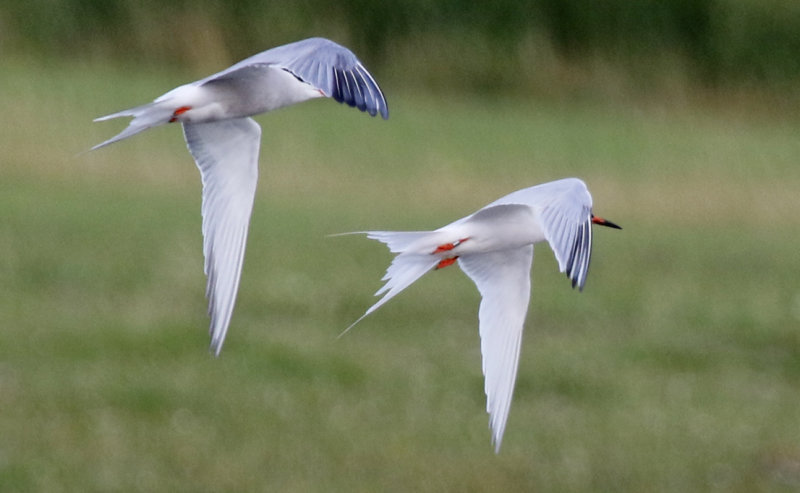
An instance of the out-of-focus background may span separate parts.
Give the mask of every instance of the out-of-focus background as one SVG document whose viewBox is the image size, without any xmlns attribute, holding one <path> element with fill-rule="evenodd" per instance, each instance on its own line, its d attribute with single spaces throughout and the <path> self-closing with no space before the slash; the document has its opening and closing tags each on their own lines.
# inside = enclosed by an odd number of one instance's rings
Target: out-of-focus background
<svg viewBox="0 0 800 493">
<path fill-rule="evenodd" d="M 644 0 L 348 1 L 334 2 L 5 0 L 0 12 L 0 491 L 796 491 L 800 486 L 800 99 L 800 4 L 791 0 Z M 177 85 L 203 77 L 261 50 L 311 36 L 326 36 L 350 47 L 376 77 L 388 98 L 392 117 L 385 122 L 323 99 L 256 118 L 264 129 L 259 183 L 238 303 L 221 358 L 207 354 L 199 177 L 176 126 L 161 127 L 97 152 L 82 153 L 122 129 L 124 122 L 91 123 L 98 116 L 147 102 Z M 456 219 L 515 189 L 568 176 L 582 177 L 594 195 L 595 212 L 624 226 L 622 231 L 596 228 L 593 264 L 584 293 L 573 292 L 546 245 L 539 245 L 516 392 L 501 454 L 490 447 L 477 332 L 478 292 L 457 268 L 431 273 L 339 340 L 335 337 L 369 306 L 391 257 L 382 245 L 357 237 L 326 237 L 331 233 L 369 229 L 431 229 Z"/>
</svg>

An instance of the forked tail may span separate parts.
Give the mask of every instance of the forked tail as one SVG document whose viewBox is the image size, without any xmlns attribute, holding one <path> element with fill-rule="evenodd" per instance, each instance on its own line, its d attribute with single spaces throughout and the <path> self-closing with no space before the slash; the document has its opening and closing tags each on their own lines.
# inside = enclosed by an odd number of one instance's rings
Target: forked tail
<svg viewBox="0 0 800 493">
<path fill-rule="evenodd" d="M 438 264 L 439 258 L 431 254 L 432 249 L 414 248 L 420 244 L 426 244 L 428 238 L 434 239 L 435 232 L 407 232 L 372 231 L 365 232 L 368 238 L 378 240 L 386 244 L 393 253 L 398 253 L 391 263 L 382 279 L 387 282 L 374 295 L 383 297 L 373 305 L 358 319 L 339 335 L 340 338 L 365 317 L 380 307 Z"/>
<path fill-rule="evenodd" d="M 94 119 L 95 122 L 124 117 L 133 117 L 128 126 L 121 132 L 115 136 L 91 148 L 92 151 L 108 145 L 132 136 L 150 128 L 163 124 L 168 123 L 173 116 L 174 104 L 165 103 L 164 101 L 157 101 Z"/>
</svg>

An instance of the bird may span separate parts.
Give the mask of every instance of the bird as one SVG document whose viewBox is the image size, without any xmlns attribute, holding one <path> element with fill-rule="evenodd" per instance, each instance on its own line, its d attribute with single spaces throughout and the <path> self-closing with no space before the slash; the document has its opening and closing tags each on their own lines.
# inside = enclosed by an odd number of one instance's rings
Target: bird
<svg viewBox="0 0 800 493">
<path fill-rule="evenodd" d="M 91 148 L 92 152 L 156 126 L 177 122 L 181 124 L 188 149 L 200 171 L 202 184 L 202 222 L 204 269 L 207 279 L 206 293 L 210 323 L 210 351 L 219 356 L 231 320 L 241 274 L 249 223 L 257 182 L 261 127 L 250 117 L 315 98 L 328 97 L 374 116 L 378 114 L 388 120 L 389 112 L 385 96 L 374 78 L 352 51 L 330 40 L 316 37 L 276 47 L 245 59 L 213 75 L 172 89 L 150 103 L 97 118 L 95 122 L 124 117 L 133 117 L 126 128 L 115 136 Z"/>
<path fill-rule="evenodd" d="M 566 178 L 519 190 L 498 199 L 475 212 L 433 231 L 364 231 L 344 234 L 365 234 L 367 238 L 383 242 L 395 256 L 382 279 L 385 283 L 374 295 L 382 297 L 343 332 L 340 336 L 429 271 L 445 268 L 456 263 L 476 285 L 481 297 L 478 317 L 487 410 L 495 453 L 499 453 L 511 403 L 519 359 L 523 329 L 529 303 L 534 244 L 547 241 L 555 255 L 560 269 L 571 281 L 572 287 L 582 291 L 585 284 L 591 256 L 593 224 L 619 229 L 619 225 L 592 214 L 592 198 L 584 182 L 577 178 Z"/>
</svg>

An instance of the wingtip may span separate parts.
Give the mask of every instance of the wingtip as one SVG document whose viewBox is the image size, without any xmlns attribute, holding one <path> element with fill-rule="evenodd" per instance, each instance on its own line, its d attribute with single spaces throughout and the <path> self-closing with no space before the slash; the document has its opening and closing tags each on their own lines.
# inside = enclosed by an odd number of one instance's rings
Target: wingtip
<svg viewBox="0 0 800 493">
<path fill-rule="evenodd" d="M 579 292 L 582 292 L 585 286 L 586 278 L 580 279 L 577 276 L 573 277 L 571 272 L 567 272 L 566 275 L 570 279 L 572 288 L 574 289 L 577 288 Z"/>
<path fill-rule="evenodd" d="M 211 341 L 209 347 L 209 352 L 216 358 L 218 358 L 220 354 L 225 341 L 226 330 L 220 333 L 212 326 L 209 330 L 211 337 Z"/>
<path fill-rule="evenodd" d="M 490 416 L 489 427 L 492 433 L 491 442 L 495 454 L 499 454 L 501 449 L 503 438 L 504 431 L 504 427 L 500 430 L 494 428 L 492 420 Z"/>
<path fill-rule="evenodd" d="M 379 113 L 383 120 L 389 120 L 389 111 L 387 106 L 384 100 L 383 104 L 377 107 L 373 106 L 363 106 L 365 107 L 358 106 L 359 110 L 368 114 L 372 117 L 376 117 Z M 356 104 L 347 100 L 340 101 L 340 103 L 349 105 L 351 107 L 356 107 Z"/>
<path fill-rule="evenodd" d="M 213 340 L 209 347 L 209 353 L 215 358 L 219 358 L 221 353 L 222 345 L 221 343 L 213 342 Z"/>
</svg>

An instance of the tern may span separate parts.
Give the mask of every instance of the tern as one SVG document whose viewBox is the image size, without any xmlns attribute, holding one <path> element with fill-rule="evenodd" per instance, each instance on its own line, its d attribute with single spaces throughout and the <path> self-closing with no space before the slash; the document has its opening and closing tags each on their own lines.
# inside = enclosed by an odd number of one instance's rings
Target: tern
<svg viewBox="0 0 800 493">
<path fill-rule="evenodd" d="M 433 231 L 396 232 L 392 231 L 368 231 L 348 234 L 366 234 L 368 238 L 382 242 L 396 255 L 382 280 L 386 282 L 374 295 L 385 295 L 342 333 L 344 334 L 365 317 L 380 307 L 430 270 L 444 268 L 457 262 L 476 285 L 482 297 L 479 310 L 479 328 L 487 409 L 495 452 L 499 452 L 510 407 L 517 371 L 524 323 L 529 303 L 531 286 L 530 277 L 535 244 L 544 241 L 548 242 L 555 255 L 561 272 L 565 272 L 574 287 L 583 290 L 591 257 L 593 224 L 619 229 L 619 225 L 592 214 L 592 198 L 584 182 L 576 178 L 567 178 L 516 191 L 493 202 L 474 213 Z"/>
<path fill-rule="evenodd" d="M 206 78 L 177 87 L 147 104 L 94 119 L 100 121 L 123 117 L 133 117 L 128 126 L 117 135 L 93 147 L 93 151 L 153 127 L 180 121 L 188 148 L 200 171 L 202 183 L 202 221 L 204 268 L 207 279 L 206 295 L 209 303 L 211 350 L 217 357 L 220 353 L 232 315 L 242 267 L 249 222 L 256 189 L 261 128 L 250 116 L 271 111 L 318 97 L 329 97 L 374 116 L 378 114 L 388 120 L 388 108 L 385 97 L 374 78 L 351 51 L 327 39 L 311 38 L 264 51 Z"/>
</svg>

